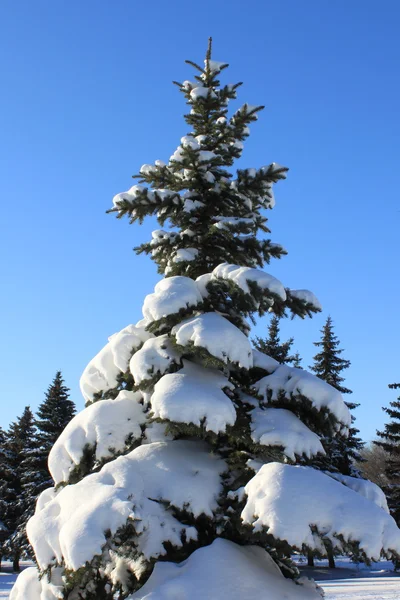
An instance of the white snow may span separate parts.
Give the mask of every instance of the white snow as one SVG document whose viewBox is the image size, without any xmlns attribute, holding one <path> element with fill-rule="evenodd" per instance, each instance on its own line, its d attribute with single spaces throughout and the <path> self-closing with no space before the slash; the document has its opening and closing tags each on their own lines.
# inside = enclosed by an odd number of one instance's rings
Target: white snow
<svg viewBox="0 0 400 600">
<path fill-rule="evenodd" d="M 121 452 L 125 447 L 126 441 L 129 435 L 134 439 L 140 439 L 142 434 L 140 425 L 146 422 L 143 406 L 139 403 L 141 396 L 140 392 L 121 391 L 115 400 L 105 400 L 97 402 L 89 406 L 79 413 L 70 421 L 57 440 L 50 452 L 48 462 L 49 470 L 56 484 L 68 480 L 70 474 L 74 467 L 79 464 L 83 457 L 84 450 L 87 445 L 95 449 L 95 457 L 97 461 L 114 456 L 112 452 Z"/>
<path fill-rule="evenodd" d="M 21 572 L 10 594 L 10 600 L 40 600 L 42 588 L 41 583 L 38 578 L 38 572 L 36 568 L 30 567 Z"/>
<path fill-rule="evenodd" d="M 180 355 L 176 352 L 172 346 L 171 341 L 167 334 L 147 340 L 141 349 L 136 352 L 132 357 L 130 363 L 130 371 L 134 378 L 135 384 L 137 385 L 153 377 L 158 373 L 162 375 L 167 371 L 172 364 L 179 364 L 180 360 Z"/>
<path fill-rule="evenodd" d="M 286 294 L 285 289 L 282 283 L 274 277 L 264 272 L 259 269 L 234 265 L 235 264 L 222 263 L 215 268 L 212 273 L 213 278 L 218 278 L 232 281 L 234 283 L 240 287 L 245 293 L 250 294 L 251 292 L 248 283 L 252 282 L 258 285 L 258 287 L 271 293 L 276 295 L 284 301 L 286 298 Z"/>
<path fill-rule="evenodd" d="M 325 473 L 363 496 L 381 508 L 389 514 L 389 510 L 386 497 L 381 488 L 373 482 L 360 478 L 352 477 L 340 474 L 340 473 L 327 472 Z"/>
<path fill-rule="evenodd" d="M 216 539 L 211 545 L 198 549 L 186 560 L 179 564 L 166 562 L 157 563 L 151 576 L 144 586 L 126 600 L 259 600 L 263 598 L 270 600 L 317 600 L 321 598 L 320 592 L 312 581 L 302 578 L 303 585 L 296 585 L 293 581 L 284 578 L 279 569 L 267 552 L 258 546 L 240 546 L 224 539 Z"/>
<path fill-rule="evenodd" d="M 205 150 L 201 150 L 198 154 L 200 163 L 201 162 L 208 162 L 212 160 L 214 158 L 216 158 L 216 154 L 214 152 Z"/>
<path fill-rule="evenodd" d="M 301 402 L 303 396 L 307 398 L 317 410 L 328 409 L 345 428 L 349 427 L 351 423 L 351 417 L 350 412 L 343 400 L 341 393 L 327 383 L 303 369 L 292 367 L 282 364 L 277 367 L 273 372 L 257 382 L 254 387 L 257 392 L 264 397 L 265 401 L 275 401 L 279 399 L 280 392 L 283 392 L 286 398 Z M 269 398 L 268 391 L 272 392 L 270 400 Z"/>
<path fill-rule="evenodd" d="M 196 306 L 202 302 L 202 298 L 196 284 L 192 279 L 180 275 L 160 280 L 156 285 L 153 293 L 146 296 L 142 310 L 144 317 L 149 321 L 157 321 L 169 315 L 177 313 L 182 309 Z"/>
<path fill-rule="evenodd" d="M 181 138 L 181 143 L 183 147 L 188 147 L 195 150 L 199 149 L 199 144 L 198 140 L 194 137 L 190 135 L 188 135 Z"/>
<path fill-rule="evenodd" d="M 202 87 L 204 86 L 197 85 L 197 87 L 193 88 L 190 93 L 190 96 L 193 101 L 197 101 L 200 99 L 207 99 L 208 96 L 215 98 L 217 96 L 216 95 L 212 88 Z"/>
<path fill-rule="evenodd" d="M 9 600 L 60 600 L 63 596 L 62 569 L 58 567 L 52 569 L 51 580 L 50 584 L 46 575 L 39 580 L 39 573 L 36 567 L 28 567 L 20 573 L 9 596 Z M 3 596 L 0 591 L 0 598 Z"/>
<path fill-rule="evenodd" d="M 130 357 L 133 351 L 137 348 L 141 346 L 144 341 L 152 337 L 152 334 L 148 332 L 142 327 L 133 325 L 129 325 L 119 332 L 109 337 L 109 343 L 89 362 L 82 375 L 80 381 L 80 386 L 82 394 L 87 402 L 92 401 L 94 394 L 116 387 L 118 374 L 127 370 Z"/>
<path fill-rule="evenodd" d="M 200 347 L 206 349 L 210 354 L 226 363 L 229 361 L 247 369 L 252 366 L 252 353 L 250 343 L 248 339 L 236 326 L 219 314 L 212 312 L 208 312 L 187 320 L 175 326 L 171 332 L 175 337 L 178 344 L 182 346 L 186 346 L 192 343 L 196 347 Z"/>
<path fill-rule="evenodd" d="M 252 437 L 253 441 L 265 446 L 282 446 L 287 457 L 294 461 L 296 455 L 300 457 L 304 454 L 309 458 L 319 453 L 325 454 L 324 450 L 319 437 L 313 432 L 296 416 L 290 411 L 285 409 L 271 408 L 257 408 L 250 413 Z"/>
<path fill-rule="evenodd" d="M 177 250 L 173 256 L 172 261 L 172 262 L 177 263 L 182 262 L 191 261 L 195 260 L 199 252 L 199 250 L 195 248 L 182 248 Z"/>
<path fill-rule="evenodd" d="M 278 539 L 285 540 L 293 547 L 301 549 L 303 545 L 321 551 L 321 546 L 317 534 L 313 534 L 312 527 L 316 527 L 321 535 L 330 540 L 334 546 L 341 546 L 337 536 L 343 536 L 345 541 L 359 541 L 360 547 L 370 558 L 378 559 L 382 550 L 388 552 L 393 551 L 400 552 L 400 532 L 391 516 L 360 494 L 341 484 L 322 472 L 308 467 L 286 465 L 274 462 L 264 465 L 239 493 L 239 497 L 247 497 L 245 506 L 241 514 L 243 522 L 252 525 L 256 531 L 266 526 L 268 533 Z"/>
<path fill-rule="evenodd" d="M 221 390 L 225 388 L 233 389 L 233 384 L 219 371 L 215 369 L 205 368 L 184 359 L 184 368 L 175 373 L 165 375 L 157 383 L 154 388 L 154 392 L 151 399 L 151 405 L 155 417 L 177 422 L 192 423 L 199 426 L 204 419 L 206 431 L 225 432 L 227 425 L 233 425 L 236 420 L 236 412 L 233 404 L 229 397 Z"/>
<path fill-rule="evenodd" d="M 166 553 L 162 543 L 169 540 L 175 546 L 181 546 L 181 534 L 184 530 L 189 538 L 196 538 L 196 530 L 178 522 L 160 501 L 164 501 L 197 517 L 204 513 L 211 517 L 218 506 L 217 499 L 222 490 L 220 475 L 226 468 L 225 462 L 209 452 L 208 447 L 201 442 L 183 441 L 171 441 L 143 445 L 105 465 L 100 472 L 89 475 L 76 484 L 64 487 L 53 500 L 49 502 L 28 521 L 27 532 L 34 549 L 40 568 L 44 569 L 55 560 L 59 562 L 64 558 L 66 568 L 77 569 L 100 553 L 106 541 L 105 532 L 110 531 L 112 535 L 130 519 L 134 521 L 138 547 L 146 558 Z"/>
<path fill-rule="evenodd" d="M 280 363 L 273 358 L 266 354 L 256 349 L 252 349 L 253 359 L 253 366 L 260 368 L 270 373 L 274 371 L 279 367 Z"/>
<path fill-rule="evenodd" d="M 317 309 L 322 311 L 322 306 L 317 298 L 314 293 L 308 290 L 290 290 L 290 295 L 303 301 L 309 304 L 311 304 Z"/>
<path fill-rule="evenodd" d="M 222 62 L 217 61 L 209 59 L 204 59 L 204 63 L 206 67 L 208 62 L 208 64 L 209 70 L 213 73 L 218 73 L 222 68 L 223 67 L 228 66 L 228 63 Z"/>
</svg>

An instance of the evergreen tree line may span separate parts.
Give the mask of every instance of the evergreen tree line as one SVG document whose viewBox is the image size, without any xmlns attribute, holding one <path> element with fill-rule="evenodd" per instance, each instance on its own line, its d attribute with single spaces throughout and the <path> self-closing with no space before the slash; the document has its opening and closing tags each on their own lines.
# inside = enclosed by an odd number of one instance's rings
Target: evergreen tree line
<svg viewBox="0 0 400 600">
<path fill-rule="evenodd" d="M 5 431 L 0 426 L 0 568 L 2 557 L 12 559 L 14 571 L 19 571 L 19 562 L 21 558 L 33 558 L 34 555 L 26 535 L 26 523 L 35 511 L 36 500 L 41 492 L 54 484 L 47 466 L 48 455 L 54 443 L 75 413 L 75 405 L 69 398 L 69 389 L 64 384 L 62 374 L 58 370 L 45 395 L 45 399 L 34 416 L 29 406 L 25 407 L 21 416 Z"/>
</svg>

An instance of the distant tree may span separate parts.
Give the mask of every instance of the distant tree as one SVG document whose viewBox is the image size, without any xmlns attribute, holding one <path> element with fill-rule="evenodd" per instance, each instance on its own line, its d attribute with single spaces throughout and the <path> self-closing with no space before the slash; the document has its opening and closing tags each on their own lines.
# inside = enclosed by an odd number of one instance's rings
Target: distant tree
<svg viewBox="0 0 400 600">
<path fill-rule="evenodd" d="M 34 417 L 28 405 L 16 422 L 12 423 L 6 435 L 4 447 L 7 454 L 6 482 L 4 498 L 5 502 L 5 513 L 3 522 L 7 530 L 7 538 L 4 545 L 5 551 L 12 559 L 14 571 L 19 571 L 19 561 L 22 555 L 26 555 L 25 550 L 21 545 L 20 534 L 19 535 L 21 525 L 24 521 L 24 514 L 26 510 L 27 498 L 23 491 L 22 484 L 24 472 L 24 462 L 34 447 L 35 432 Z"/>
<path fill-rule="evenodd" d="M 45 395 L 45 399 L 38 409 L 35 425 L 37 429 L 29 452 L 26 452 L 22 465 L 21 485 L 24 498 L 24 512 L 19 524 L 17 533 L 22 555 L 33 555 L 26 533 L 26 523 L 34 512 L 37 499 L 43 490 L 54 485 L 53 481 L 48 469 L 47 463 L 50 450 L 65 427 L 75 414 L 75 405 L 69 398 L 69 389 L 64 384 L 61 372 L 57 372 Z"/>
<path fill-rule="evenodd" d="M 386 453 L 385 474 L 389 483 L 384 487 L 387 495 L 389 508 L 392 515 L 398 524 L 400 523 L 400 396 L 397 400 L 390 402 L 390 406 L 382 408 L 390 416 L 390 421 L 385 426 L 384 431 L 377 431 L 377 434 L 382 440 L 373 442 Z M 389 384 L 390 389 L 400 389 L 400 383 Z"/>
<path fill-rule="evenodd" d="M 268 327 L 268 337 L 265 339 L 257 336 L 253 341 L 256 349 L 272 357 L 280 363 L 285 363 L 289 364 L 299 360 L 298 353 L 295 355 L 291 355 L 290 353 L 294 340 L 293 336 L 284 342 L 281 342 L 280 335 L 279 317 L 273 314 Z"/>
<path fill-rule="evenodd" d="M 322 335 L 321 340 L 313 344 L 321 349 L 314 357 L 314 363 L 310 368 L 321 379 L 325 381 L 343 394 L 351 394 L 353 391 L 343 385 L 344 379 L 340 374 L 350 366 L 350 361 L 341 357 L 343 350 L 339 348 L 340 341 L 334 333 L 332 320 L 329 315 L 321 331 Z M 356 435 L 360 432 L 354 426 L 350 428 L 348 437 L 341 435 L 333 437 L 325 437 L 323 441 L 327 456 L 324 467 L 328 470 L 340 472 L 345 475 L 356 476 L 361 475 L 354 463 L 363 461 L 360 451 L 365 443 Z M 359 405 L 346 400 L 346 405 L 352 411 Z M 355 418 L 352 414 L 352 421 L 354 424 Z"/>
<path fill-rule="evenodd" d="M 385 490 L 388 483 L 388 479 L 385 473 L 387 457 L 388 457 L 386 451 L 380 446 L 372 443 L 363 448 L 360 452 L 362 458 L 362 462 L 356 463 L 356 466 L 359 470 L 362 477 L 371 481 Z"/>
<path fill-rule="evenodd" d="M 314 357 L 314 363 L 310 368 L 320 378 L 343 394 L 352 394 L 351 390 L 343 385 L 344 379 L 340 374 L 350 366 L 350 361 L 341 357 L 343 350 L 339 348 L 340 342 L 334 333 L 332 320 L 329 315 L 321 331 L 322 335 L 320 341 L 314 343 L 320 350 Z M 360 431 L 352 426 L 347 437 L 338 433 L 335 437 L 324 436 L 322 440 L 326 453 L 325 457 L 317 459 L 315 467 L 329 471 L 335 471 L 350 476 L 361 476 L 355 464 L 363 461 L 360 451 L 365 445 L 357 435 Z M 333 553 L 328 551 L 329 567 L 335 568 Z M 359 405 L 348 401 L 346 405 L 351 411 Z M 352 414 L 352 424 L 355 418 Z M 312 562 L 309 557 L 309 564 Z"/>
</svg>

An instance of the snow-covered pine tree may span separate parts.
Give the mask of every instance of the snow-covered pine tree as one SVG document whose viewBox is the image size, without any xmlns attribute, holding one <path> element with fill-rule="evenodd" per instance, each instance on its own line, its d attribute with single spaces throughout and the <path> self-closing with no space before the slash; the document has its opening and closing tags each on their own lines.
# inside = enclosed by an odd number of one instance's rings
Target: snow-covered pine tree
<svg viewBox="0 0 400 600">
<path fill-rule="evenodd" d="M 310 369 L 320 378 L 343 394 L 350 394 L 353 392 L 343 385 L 344 379 L 341 374 L 351 365 L 350 361 L 341 357 L 343 350 L 339 348 L 340 342 L 334 332 L 333 321 L 329 315 L 321 331 L 321 340 L 313 343 L 321 350 L 314 357 L 314 362 Z M 347 435 L 324 436 L 323 442 L 326 452 L 326 456 L 322 466 L 330 471 L 336 471 L 345 475 L 357 477 L 361 474 L 354 463 L 363 461 L 359 452 L 363 448 L 364 444 L 358 436 L 359 430 L 352 425 Z M 350 411 L 354 410 L 359 405 L 346 400 L 346 404 Z M 355 418 L 353 414 L 351 419 L 354 424 Z"/>
<path fill-rule="evenodd" d="M 4 545 L 4 553 L 12 558 L 14 571 L 19 571 L 19 559 L 26 554 L 27 549 L 23 544 L 21 538 L 21 523 L 25 524 L 24 515 L 29 499 L 23 491 L 22 482 L 24 471 L 24 462 L 32 450 L 34 443 L 34 416 L 28 405 L 17 421 L 12 423 L 6 434 L 5 449 L 7 457 L 6 467 L 5 512 L 3 521 L 7 531 L 7 538 Z"/>
<path fill-rule="evenodd" d="M 290 580 L 298 574 L 289 557 L 293 549 L 323 548 L 321 537 L 368 558 L 400 551 L 400 533 L 393 520 L 382 508 L 382 493 L 374 486 L 354 489 L 354 478 L 340 482 L 312 468 L 295 465 L 297 458 L 324 452 L 315 431 L 345 431 L 351 425 L 350 414 L 338 391 L 308 372 L 284 365 L 250 347 L 248 319 L 255 313 L 310 315 L 321 308 L 312 292 L 291 290 L 261 269 L 264 263 L 285 253 L 282 247 L 256 235 L 267 231 L 265 211 L 273 207 L 272 185 L 286 176 L 287 169 L 274 163 L 264 167 L 229 171 L 262 107 L 246 104 L 228 116 L 228 102 L 235 99 L 239 84 L 221 85 L 218 79 L 228 65 L 212 60 L 210 47 L 203 67 L 191 62 L 197 74 L 193 80 L 177 84 L 191 110 L 185 118 L 190 130 L 169 160 L 141 167 L 138 184 L 114 198 L 114 212 L 135 222 L 153 214 L 166 229 L 153 232 L 152 240 L 137 250 L 149 253 L 165 276 L 143 302 L 143 319 L 115 334 L 83 372 L 80 385 L 88 406 L 70 422 L 50 452 L 49 467 L 57 486 L 42 493 L 27 529 L 42 577 L 33 569 L 25 570 L 17 581 L 10 600 L 22 600 L 28 588 L 31 600 L 39 600 L 41 593 L 76 600 L 144 599 L 229 600 L 312 600 L 320 597 L 320 590 L 309 580 Z"/>
<path fill-rule="evenodd" d="M 268 337 L 264 338 L 257 336 L 253 341 L 255 348 L 261 352 L 270 356 L 280 363 L 292 364 L 296 362 L 297 367 L 300 360 L 299 353 L 292 355 L 290 353 L 294 340 L 293 336 L 284 342 L 281 342 L 280 333 L 279 319 L 275 314 L 271 318 L 268 328 Z"/>
<path fill-rule="evenodd" d="M 400 396 L 390 403 L 390 407 L 384 407 L 383 410 L 390 416 L 390 421 L 385 426 L 384 431 L 377 431 L 377 435 L 381 438 L 381 441 L 374 441 L 375 444 L 386 452 L 386 459 L 385 472 L 388 482 L 388 484 L 385 489 L 388 499 L 389 510 L 399 526 L 400 524 Z M 400 389 L 400 383 L 389 384 L 390 389 Z"/>
<path fill-rule="evenodd" d="M 51 449 L 62 432 L 75 414 L 75 405 L 69 398 L 69 389 L 65 386 L 61 371 L 57 371 L 55 376 L 45 395 L 45 400 L 40 404 L 35 421 L 36 430 L 31 442 L 29 451 L 26 451 L 21 464 L 21 488 L 24 501 L 24 512 L 20 519 L 17 531 L 17 537 L 21 552 L 21 556 L 32 556 L 32 551 L 26 535 L 26 523 L 34 513 L 37 497 L 46 489 L 54 484 L 48 469 L 48 457 Z"/>
</svg>

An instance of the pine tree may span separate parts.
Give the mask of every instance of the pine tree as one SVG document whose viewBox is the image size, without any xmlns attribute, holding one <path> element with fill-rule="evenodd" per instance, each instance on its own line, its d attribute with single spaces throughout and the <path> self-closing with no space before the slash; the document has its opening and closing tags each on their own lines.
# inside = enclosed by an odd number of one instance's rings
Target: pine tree
<svg viewBox="0 0 400 600">
<path fill-rule="evenodd" d="M 40 495 L 37 511 L 28 524 L 28 531 L 42 575 L 40 582 L 34 568 L 17 581 L 14 600 L 23 600 L 26 590 L 53 591 L 56 597 L 92 600 L 157 598 L 257 600 L 261 597 L 293 600 L 321 598 L 320 592 L 312 582 L 295 584 L 289 578 L 299 575 L 290 558 L 293 549 L 321 548 L 321 537 L 367 558 L 378 546 L 386 556 L 400 550 L 400 534 L 390 516 L 362 495 L 357 495 L 333 478 L 307 466 L 294 466 L 305 456 L 310 458 L 324 450 L 316 431 L 347 430 L 351 417 L 339 393 L 310 373 L 284 365 L 250 347 L 248 319 L 265 314 L 310 316 L 321 309 L 315 296 L 306 290 L 290 290 L 260 267 L 285 253 L 282 247 L 256 235 L 268 232 L 264 210 L 273 207 L 272 185 L 285 177 L 287 169 L 274 163 L 265 167 L 239 170 L 235 179 L 229 169 L 241 154 L 244 141 L 262 106 L 243 105 L 229 118 L 228 107 L 240 84 L 220 85 L 219 78 L 228 65 L 211 60 L 211 43 L 203 67 L 189 61 L 197 74 L 194 80 L 176 84 L 191 108 L 185 118 L 190 130 L 166 165 L 163 161 L 141 167 L 138 184 L 113 199 L 117 217 L 128 216 L 132 222 L 154 215 L 167 230 L 158 230 L 136 251 L 149 253 L 165 276 L 143 302 L 143 319 L 115 334 L 85 369 L 80 382 L 87 407 L 72 419 L 49 453 L 49 468 L 57 487 Z M 369 520 L 368 543 L 359 544 L 364 521 Z M 335 524 L 330 532 L 325 525 L 329 519 Z"/>
<path fill-rule="evenodd" d="M 75 413 L 75 405 L 69 398 L 69 389 L 64 384 L 61 372 L 57 372 L 45 395 L 45 399 L 38 409 L 35 421 L 36 430 L 29 451 L 27 451 L 21 464 L 21 487 L 24 500 L 24 511 L 17 529 L 17 535 L 22 555 L 31 557 L 32 551 L 26 533 L 26 523 L 34 513 L 37 499 L 42 492 L 54 484 L 53 480 L 49 472 L 47 463 L 50 450 Z"/>
<path fill-rule="evenodd" d="M 12 557 L 14 571 L 19 571 L 19 559 L 26 554 L 27 548 L 22 545 L 20 533 L 21 525 L 25 523 L 24 516 L 27 506 L 28 499 L 23 492 L 22 483 L 24 472 L 24 463 L 34 446 L 34 416 L 28 405 L 16 422 L 12 423 L 6 434 L 5 449 L 7 457 L 5 496 L 5 515 L 4 522 L 8 535 L 4 545 L 6 553 Z"/>
<path fill-rule="evenodd" d="M 391 513 L 399 526 L 400 523 L 400 396 L 396 400 L 391 402 L 389 407 L 382 408 L 390 416 L 390 421 L 385 426 L 384 431 L 377 431 L 377 435 L 381 438 L 382 441 L 374 441 L 374 443 L 385 451 L 387 455 L 385 469 L 385 474 L 388 480 L 388 484 L 385 489 L 387 495 L 389 508 Z M 400 383 L 389 384 L 390 389 L 400 389 Z"/>
<path fill-rule="evenodd" d="M 286 342 L 281 342 L 280 335 L 279 318 L 273 314 L 268 329 L 268 337 L 265 339 L 257 336 L 253 342 L 256 349 L 268 355 L 281 363 L 293 364 L 294 363 L 298 364 L 301 359 L 299 358 L 298 354 L 292 355 L 290 353 L 294 340 L 291 336 Z"/>
<path fill-rule="evenodd" d="M 321 349 L 314 357 L 314 363 L 310 368 L 318 377 L 326 382 L 343 394 L 350 394 L 353 392 L 343 385 L 344 379 L 340 374 L 350 366 L 350 361 L 341 357 L 343 350 L 338 348 L 340 342 L 334 332 L 332 318 L 329 316 L 321 331 L 322 337 L 320 341 L 314 343 L 314 345 Z M 353 426 L 351 426 L 348 437 L 339 435 L 332 438 L 325 438 L 324 443 L 326 447 L 329 464 L 326 465 L 327 470 L 336 471 L 344 475 L 359 476 L 359 472 L 354 463 L 363 461 L 360 452 L 364 445 L 361 439 L 357 435 L 360 431 Z M 358 404 L 346 401 L 346 404 L 351 411 L 357 408 Z M 354 423 L 355 418 L 352 414 L 352 423 Z"/>
<path fill-rule="evenodd" d="M 344 379 L 340 374 L 350 366 L 350 361 L 341 357 L 343 350 L 338 347 L 340 343 L 334 332 L 332 319 L 329 315 L 321 331 L 322 335 L 321 340 L 313 344 L 321 349 L 314 357 L 314 362 L 310 369 L 315 372 L 318 377 L 326 382 L 343 394 L 350 394 L 353 392 L 343 385 Z M 363 447 L 363 443 L 357 435 L 360 431 L 353 426 L 349 430 L 348 436 L 338 435 L 324 437 L 323 444 L 326 451 L 326 457 L 318 459 L 315 465 L 326 470 L 340 473 L 344 475 L 356 476 L 360 475 L 355 463 L 363 461 L 359 452 Z M 329 551 L 328 555 L 330 568 L 335 568 L 333 553 Z M 354 409 L 359 405 L 345 401 L 350 411 Z M 309 555 L 308 562 L 310 566 L 314 563 Z M 352 414 L 352 423 L 354 419 Z"/>
</svg>

